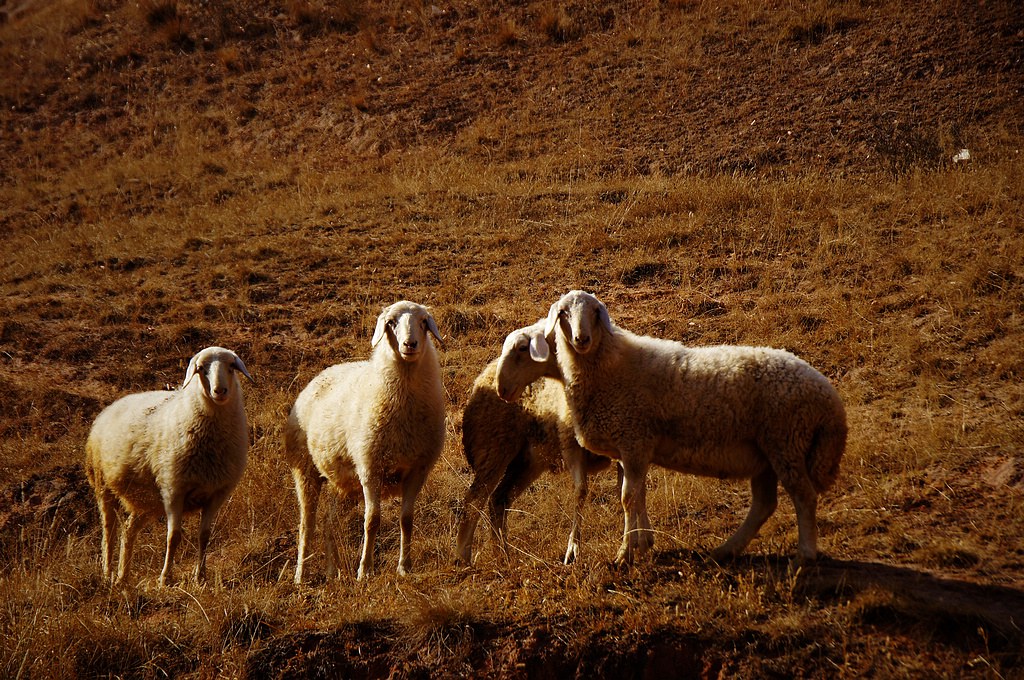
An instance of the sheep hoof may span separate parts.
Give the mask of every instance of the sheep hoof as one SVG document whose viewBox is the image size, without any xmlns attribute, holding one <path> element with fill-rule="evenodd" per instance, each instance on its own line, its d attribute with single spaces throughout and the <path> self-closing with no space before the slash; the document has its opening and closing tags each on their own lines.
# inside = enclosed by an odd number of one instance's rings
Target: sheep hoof
<svg viewBox="0 0 1024 680">
<path fill-rule="evenodd" d="M 817 552 L 812 552 L 810 553 L 798 553 L 794 561 L 797 566 L 804 566 L 813 564 L 819 560 L 819 556 Z"/>
<path fill-rule="evenodd" d="M 467 548 L 463 548 L 457 548 L 454 560 L 454 565 L 457 567 L 469 567 L 472 563 L 471 550 Z"/>
</svg>

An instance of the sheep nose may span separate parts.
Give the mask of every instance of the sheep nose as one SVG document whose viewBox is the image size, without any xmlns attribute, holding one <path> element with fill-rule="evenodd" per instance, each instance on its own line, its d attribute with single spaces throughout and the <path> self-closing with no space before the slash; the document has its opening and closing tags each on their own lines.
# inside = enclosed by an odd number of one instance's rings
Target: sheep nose
<svg viewBox="0 0 1024 680">
<path fill-rule="evenodd" d="M 589 335 L 584 336 L 575 336 L 574 343 L 579 346 L 585 346 L 589 344 L 591 339 Z"/>
<path fill-rule="evenodd" d="M 223 396 L 227 394 L 229 388 L 222 386 L 218 386 L 213 391 L 216 397 Z"/>
<path fill-rule="evenodd" d="M 414 340 L 408 340 L 403 343 L 404 347 L 410 350 L 415 350 L 418 346 L 418 341 Z"/>
</svg>

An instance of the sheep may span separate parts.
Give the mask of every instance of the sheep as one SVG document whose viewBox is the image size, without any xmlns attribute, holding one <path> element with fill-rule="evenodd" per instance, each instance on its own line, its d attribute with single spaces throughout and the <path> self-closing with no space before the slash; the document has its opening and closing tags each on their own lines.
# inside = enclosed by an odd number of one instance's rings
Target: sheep
<svg viewBox="0 0 1024 680">
<path fill-rule="evenodd" d="M 501 355 L 489 363 L 475 380 L 463 416 L 463 451 L 475 475 L 462 503 L 456 549 L 456 563 L 470 565 L 473 535 L 482 511 L 482 501 L 489 498 L 488 511 L 492 533 L 503 554 L 507 553 L 505 512 L 514 500 L 546 470 L 556 471 L 563 463 L 573 477 L 576 496 L 575 514 L 563 562 L 569 565 L 578 557 L 583 506 L 587 495 L 587 475 L 608 467 L 611 460 L 588 452 L 577 444 L 562 386 L 556 379 L 544 379 L 529 389 L 501 392 L 499 378 L 503 371 L 524 373 L 524 386 L 543 377 L 558 378 L 557 365 L 552 352 L 544 362 L 529 359 L 538 343 L 544 343 L 542 321 L 512 333 L 505 340 Z"/>
<path fill-rule="evenodd" d="M 362 494 L 364 504 L 364 533 L 357 579 L 362 580 L 374 570 L 373 550 L 380 522 L 379 505 L 381 497 L 401 495 L 399 575 L 409 574 L 412 566 L 410 551 L 415 500 L 442 450 L 445 433 L 445 403 L 438 356 L 428 333 L 443 347 L 436 323 L 426 307 L 404 300 L 385 308 L 379 315 L 371 341 L 372 351 L 369 360 L 332 365 L 314 378 L 298 396 L 288 416 L 285 431 L 285 455 L 294 479 L 300 514 L 295 584 L 301 584 L 309 544 L 315 529 L 317 501 L 324 479 L 345 498 Z M 325 532 L 328 577 L 336 573 L 337 553 L 330 532 Z"/>
<path fill-rule="evenodd" d="M 95 419 L 85 446 L 87 477 L 96 495 L 102 527 L 101 553 L 104 578 L 110 580 L 114 546 L 113 539 L 118 503 L 128 513 L 121 526 L 119 559 L 115 584 L 123 581 L 128 572 L 135 540 L 142 529 L 163 513 L 167 521 L 166 554 L 159 580 L 161 587 L 172 582 L 173 557 L 181 539 L 182 514 L 201 511 L 196 579 L 205 580 L 206 551 L 215 517 L 242 477 L 247 461 L 248 429 L 238 372 L 253 380 L 241 359 L 232 351 L 219 347 L 208 347 L 191 357 L 181 389 L 174 391 L 151 391 L 124 396 L 104 409 Z"/>
<path fill-rule="evenodd" d="M 686 347 L 680 343 L 633 334 L 613 324 L 605 305 L 593 295 L 575 289 L 550 306 L 544 334 L 557 341 L 557 359 L 579 443 L 588 449 L 620 460 L 624 476 L 621 497 L 624 514 L 624 536 L 614 563 L 627 564 L 648 547 L 650 530 L 641 523 L 646 508 L 645 481 L 650 464 L 699 475 L 750 479 L 752 500 L 748 515 L 736 532 L 711 553 L 715 560 L 729 559 L 741 553 L 776 509 L 779 481 L 793 500 L 798 520 L 798 559 L 809 562 L 817 556 L 816 508 L 818 495 L 830 488 L 836 479 L 847 436 L 846 415 L 840 397 L 827 378 L 799 358 L 784 350 L 744 346 Z"/>
</svg>

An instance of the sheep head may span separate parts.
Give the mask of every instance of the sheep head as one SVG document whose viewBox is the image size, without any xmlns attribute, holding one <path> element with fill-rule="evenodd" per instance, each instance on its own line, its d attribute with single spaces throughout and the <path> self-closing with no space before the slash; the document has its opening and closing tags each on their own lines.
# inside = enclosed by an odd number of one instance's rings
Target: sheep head
<svg viewBox="0 0 1024 680">
<path fill-rule="evenodd" d="M 600 341 L 600 330 L 612 334 L 612 325 L 606 306 L 594 295 L 578 290 L 573 290 L 563 296 L 550 307 L 545 328 L 545 335 L 549 337 L 557 330 L 561 332 L 570 346 L 577 354 L 584 355 L 591 351 Z"/>
<path fill-rule="evenodd" d="M 550 361 L 552 357 L 549 344 L 544 333 L 545 324 L 543 320 L 534 325 L 514 331 L 507 336 L 503 344 L 502 352 L 498 362 L 496 386 L 499 397 L 505 401 L 512 402 L 518 400 L 526 386 L 557 369 L 552 367 Z"/>
<path fill-rule="evenodd" d="M 436 322 L 426 307 L 409 301 L 400 301 L 384 309 L 378 317 L 371 343 L 374 348 L 386 336 L 390 347 L 403 361 L 414 362 L 420 358 L 429 340 L 428 333 L 434 337 L 440 347 L 444 348 Z"/>
<path fill-rule="evenodd" d="M 240 372 L 253 383 L 254 381 L 240 358 L 233 351 L 219 347 L 208 347 L 191 357 L 182 388 L 186 388 L 195 377 L 199 377 L 204 396 L 215 404 L 222 405 L 231 401 L 241 390 L 235 373 Z"/>
</svg>

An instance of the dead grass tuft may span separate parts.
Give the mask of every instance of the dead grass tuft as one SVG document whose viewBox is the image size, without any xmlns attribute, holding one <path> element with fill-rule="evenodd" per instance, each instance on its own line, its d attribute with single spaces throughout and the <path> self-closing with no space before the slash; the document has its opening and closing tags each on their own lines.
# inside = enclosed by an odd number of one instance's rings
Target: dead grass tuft
<svg viewBox="0 0 1024 680">
<path fill-rule="evenodd" d="M 563 7 L 546 7 L 539 15 L 537 21 L 537 29 L 550 40 L 559 43 L 567 42 L 579 39 L 583 34 L 583 29 L 581 25 L 570 17 Z"/>
<path fill-rule="evenodd" d="M 343 0 L 339 2 L 323 2 L 319 0 L 289 0 L 287 6 L 288 15 L 291 21 L 309 35 L 317 34 L 326 31 L 346 31 L 356 29 L 363 14 L 360 1 L 356 0 Z"/>
<path fill-rule="evenodd" d="M 515 21 L 508 19 L 498 22 L 494 35 L 495 44 L 500 47 L 509 47 L 517 44 L 520 40 L 520 31 Z"/>
<path fill-rule="evenodd" d="M 432 595 L 416 595 L 410 603 L 409 610 L 403 619 L 404 633 L 414 647 L 425 650 L 428 658 L 423 660 L 429 662 L 431 655 L 438 660 L 447 658 L 459 651 L 466 652 L 465 648 L 473 642 L 474 612 L 480 605 L 473 605 L 467 608 L 452 592 Z"/>
</svg>

